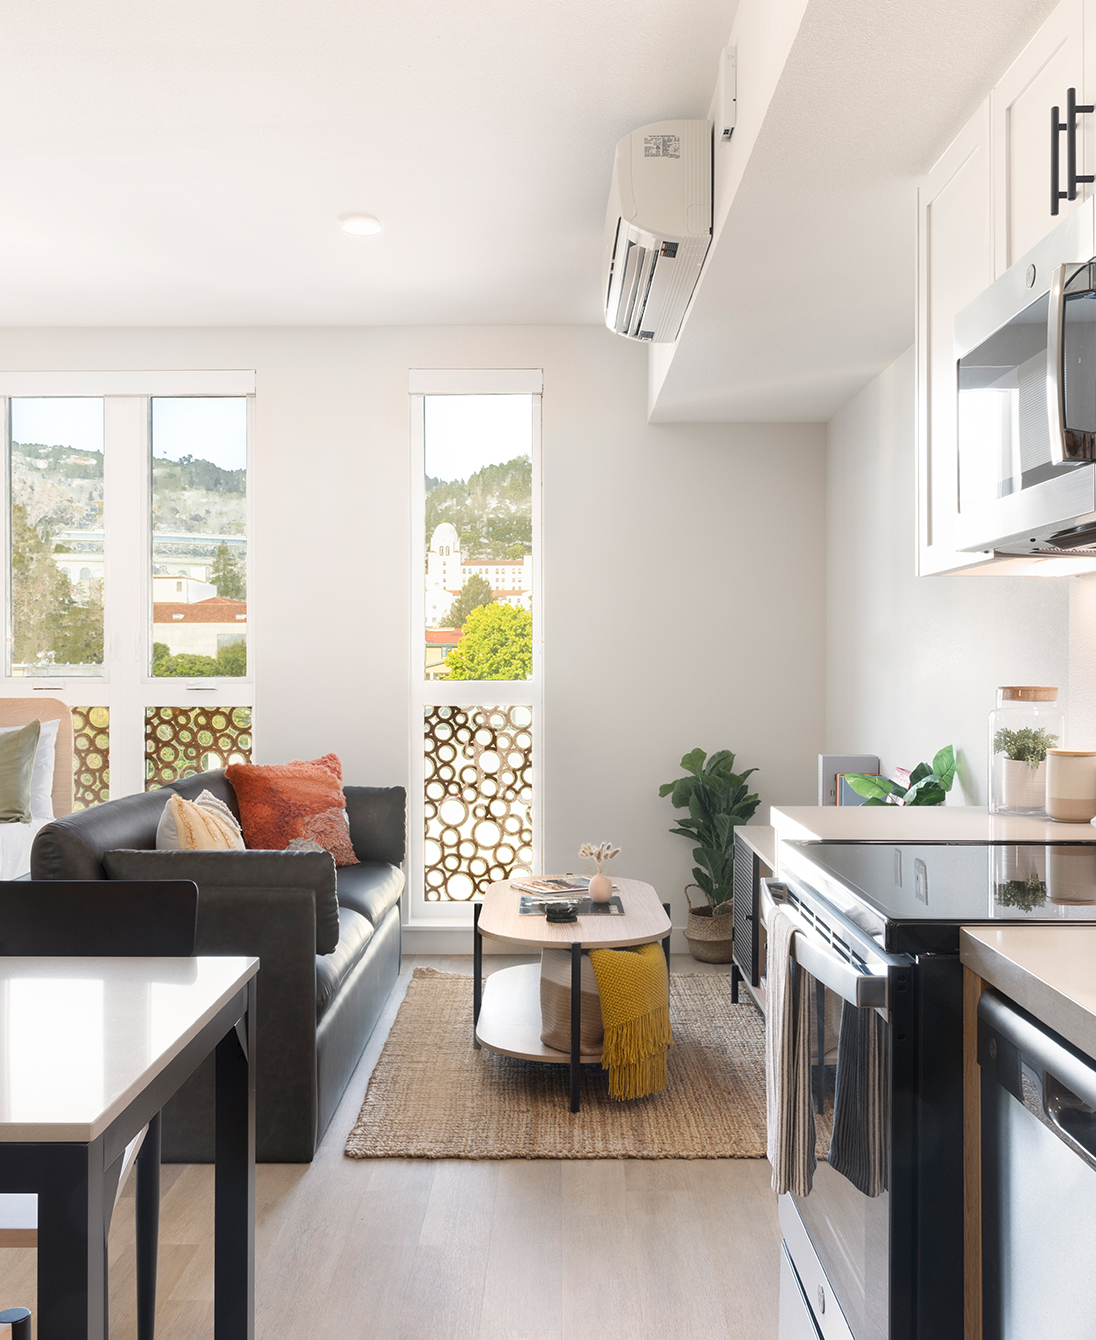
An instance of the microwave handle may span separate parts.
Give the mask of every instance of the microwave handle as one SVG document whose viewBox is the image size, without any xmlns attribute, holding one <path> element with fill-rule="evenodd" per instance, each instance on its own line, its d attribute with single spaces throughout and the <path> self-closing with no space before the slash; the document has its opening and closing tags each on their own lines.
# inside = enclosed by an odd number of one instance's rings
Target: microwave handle
<svg viewBox="0 0 1096 1340">
<path fill-rule="evenodd" d="M 1068 462 L 1065 449 L 1064 354 L 1064 315 L 1067 272 L 1076 269 L 1075 265 L 1061 265 L 1054 268 L 1051 276 L 1049 293 L 1047 341 L 1047 390 L 1051 464 L 1058 465 Z"/>
<path fill-rule="evenodd" d="M 828 949 L 820 937 L 810 934 L 805 925 L 803 929 L 797 929 L 791 940 L 791 955 L 805 971 L 852 1006 L 886 1009 L 888 1005 L 888 977 L 885 970 L 880 974 L 860 970 Z M 776 905 L 767 878 L 760 881 L 760 899 L 762 916 L 767 926 L 771 911 Z M 798 920 L 794 909 L 783 908 L 794 920 Z"/>
</svg>

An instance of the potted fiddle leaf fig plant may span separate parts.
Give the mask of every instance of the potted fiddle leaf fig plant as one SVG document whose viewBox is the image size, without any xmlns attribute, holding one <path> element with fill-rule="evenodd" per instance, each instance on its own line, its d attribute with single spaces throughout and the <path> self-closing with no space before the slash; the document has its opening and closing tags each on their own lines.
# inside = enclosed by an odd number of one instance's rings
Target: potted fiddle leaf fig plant
<svg viewBox="0 0 1096 1340">
<path fill-rule="evenodd" d="M 694 884 L 686 886 L 689 914 L 686 936 L 692 956 L 703 962 L 730 962 L 733 933 L 733 889 L 734 827 L 747 822 L 758 808 L 759 795 L 749 793 L 747 779 L 757 768 L 734 773 L 735 754 L 728 750 L 717 751 L 709 759 L 699 747 L 682 757 L 681 764 L 687 775 L 660 786 L 659 796 L 669 796 L 673 807 L 688 810 L 688 817 L 680 818 L 670 832 L 687 838 L 694 843 Z M 699 888 L 708 904 L 694 909 L 688 889 Z"/>
</svg>

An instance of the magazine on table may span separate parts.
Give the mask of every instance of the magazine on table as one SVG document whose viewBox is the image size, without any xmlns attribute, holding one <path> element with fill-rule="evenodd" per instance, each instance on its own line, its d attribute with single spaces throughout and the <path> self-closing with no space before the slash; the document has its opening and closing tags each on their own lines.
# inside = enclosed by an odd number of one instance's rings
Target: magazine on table
<svg viewBox="0 0 1096 1340">
<path fill-rule="evenodd" d="M 589 877 L 565 875 L 557 877 L 526 877 L 511 882 L 511 888 L 517 891 L 540 897 L 546 897 L 556 901 L 566 900 L 567 895 L 586 896 L 589 886 Z"/>
</svg>

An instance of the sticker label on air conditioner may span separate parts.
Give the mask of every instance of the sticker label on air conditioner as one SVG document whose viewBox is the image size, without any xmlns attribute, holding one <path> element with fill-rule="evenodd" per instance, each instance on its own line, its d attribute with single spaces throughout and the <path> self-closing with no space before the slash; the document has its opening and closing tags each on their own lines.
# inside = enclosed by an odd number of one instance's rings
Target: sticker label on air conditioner
<svg viewBox="0 0 1096 1340">
<path fill-rule="evenodd" d="M 644 137 L 644 157 L 680 158 L 680 136 L 668 134 L 665 135 L 650 135 Z"/>
</svg>

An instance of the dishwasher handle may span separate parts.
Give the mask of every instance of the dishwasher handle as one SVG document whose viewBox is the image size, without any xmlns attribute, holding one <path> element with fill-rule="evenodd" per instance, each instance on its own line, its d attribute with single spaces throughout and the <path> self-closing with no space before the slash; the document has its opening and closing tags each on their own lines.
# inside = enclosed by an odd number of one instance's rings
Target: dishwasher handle
<svg viewBox="0 0 1096 1340">
<path fill-rule="evenodd" d="M 989 990 L 982 993 L 978 1008 L 978 1062 L 984 1073 L 990 1075 L 1087 1164 L 1096 1170 L 1096 1063 L 1015 1005 Z"/>
</svg>

